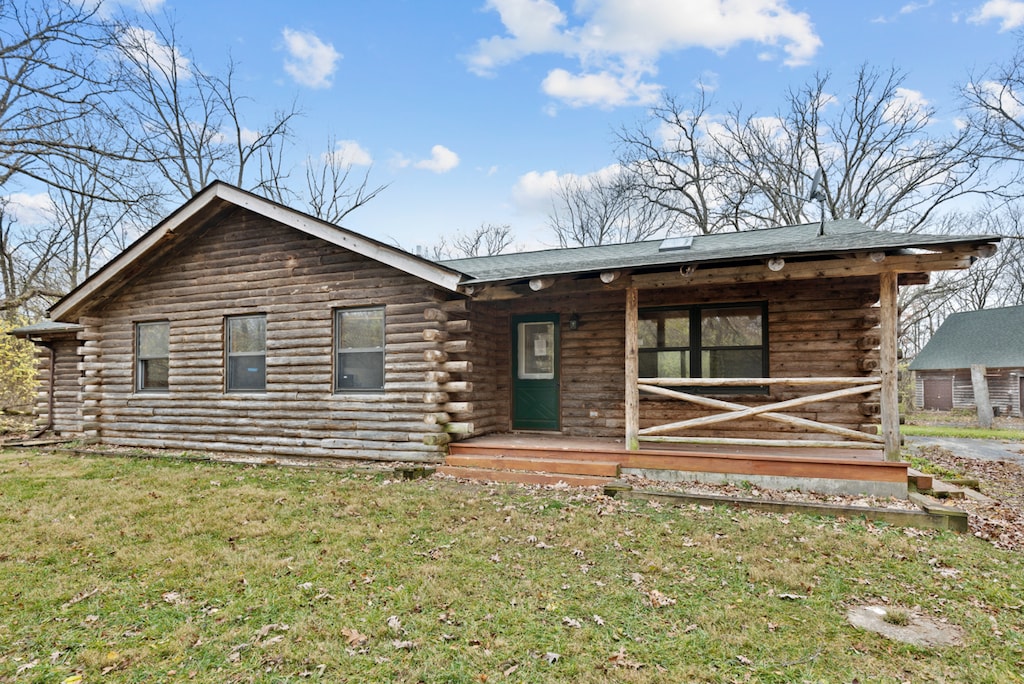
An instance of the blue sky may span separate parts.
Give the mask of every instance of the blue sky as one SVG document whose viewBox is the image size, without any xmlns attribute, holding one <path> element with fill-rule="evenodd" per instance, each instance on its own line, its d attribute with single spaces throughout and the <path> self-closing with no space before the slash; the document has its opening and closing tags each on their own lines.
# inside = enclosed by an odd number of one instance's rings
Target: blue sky
<svg viewBox="0 0 1024 684">
<path fill-rule="evenodd" d="M 837 88 L 851 81 L 860 63 L 906 70 L 907 96 L 924 99 L 940 110 L 934 126 L 952 126 L 957 113 L 953 89 L 973 72 L 1009 58 L 1016 45 L 1015 29 L 1024 26 L 1024 0 L 925 0 L 906 3 L 863 0 L 296 0 L 285 2 L 218 0 L 145 0 L 149 7 L 175 16 L 179 40 L 208 71 L 219 71 L 230 54 L 238 63 L 239 86 L 267 111 L 297 100 L 304 114 L 297 124 L 296 180 L 302 178 L 301 157 L 326 153 L 332 135 L 358 171 L 371 164 L 371 184 L 390 184 L 380 196 L 348 218 L 346 227 L 410 249 L 435 242 L 442 234 L 470 230 L 483 223 L 510 223 L 520 243 L 532 247 L 553 243 L 545 228 L 550 191 L 559 174 L 590 174 L 615 162 L 615 131 L 646 119 L 648 107 L 666 93 L 686 99 L 700 82 L 712 90 L 719 111 L 741 105 L 745 111 L 768 114 L 780 106 L 787 89 L 802 85 L 818 71 L 832 71 Z M 104 0 L 132 7 L 137 0 Z"/>
</svg>

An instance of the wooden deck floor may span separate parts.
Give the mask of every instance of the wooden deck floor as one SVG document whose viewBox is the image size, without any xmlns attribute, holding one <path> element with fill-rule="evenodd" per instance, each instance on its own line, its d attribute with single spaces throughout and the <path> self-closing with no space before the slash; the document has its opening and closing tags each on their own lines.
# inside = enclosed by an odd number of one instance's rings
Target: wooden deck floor
<svg viewBox="0 0 1024 684">
<path fill-rule="evenodd" d="M 556 462 L 560 472 L 581 475 L 597 475 L 596 464 L 614 464 L 623 471 L 641 474 L 656 474 L 665 479 L 743 480 L 760 481 L 764 486 L 795 487 L 818 490 L 853 491 L 891 495 L 905 489 L 908 475 L 906 463 L 885 461 L 881 449 L 844 449 L 713 446 L 702 445 L 684 448 L 643 445 L 639 451 L 626 450 L 623 440 L 582 438 L 540 433 L 511 433 L 488 435 L 450 443 L 447 466 L 479 469 L 544 471 L 549 462 Z M 565 466 L 575 462 L 578 467 L 574 469 Z"/>
</svg>

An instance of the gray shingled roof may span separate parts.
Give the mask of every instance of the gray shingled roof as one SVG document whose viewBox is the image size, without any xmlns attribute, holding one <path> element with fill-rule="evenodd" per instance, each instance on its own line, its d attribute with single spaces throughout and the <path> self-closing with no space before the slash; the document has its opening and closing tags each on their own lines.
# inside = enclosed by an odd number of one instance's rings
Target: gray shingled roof
<svg viewBox="0 0 1024 684">
<path fill-rule="evenodd" d="M 32 324 L 14 329 L 8 332 L 13 336 L 23 338 L 35 335 L 42 335 L 60 333 L 76 332 L 82 329 L 81 325 L 59 322 L 55 322 L 48 319 L 43 319 L 42 321 Z"/>
<path fill-rule="evenodd" d="M 1009 307 L 954 314 L 948 317 L 909 366 L 910 370 L 940 370 L 969 368 L 973 363 L 993 368 L 1024 367 L 1024 306 Z"/>
<path fill-rule="evenodd" d="M 634 243 L 536 251 L 443 261 L 439 265 L 467 274 L 464 284 L 496 282 L 559 275 L 590 273 L 609 270 L 739 261 L 777 256 L 791 257 L 914 248 L 977 242 L 995 236 L 945 236 L 898 233 L 874 230 L 857 220 L 826 221 L 824 235 L 818 236 L 820 224 L 816 223 L 749 231 L 696 236 L 689 249 L 660 252 L 661 239 Z"/>
</svg>

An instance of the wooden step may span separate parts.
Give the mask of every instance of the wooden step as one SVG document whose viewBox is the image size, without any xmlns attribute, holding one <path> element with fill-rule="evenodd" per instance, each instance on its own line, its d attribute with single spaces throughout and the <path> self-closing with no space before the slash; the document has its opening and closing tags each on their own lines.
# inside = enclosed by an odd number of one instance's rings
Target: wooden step
<svg viewBox="0 0 1024 684">
<path fill-rule="evenodd" d="M 587 487 L 594 486 L 604 486 L 615 478 L 586 475 L 560 474 L 510 470 L 498 470 L 492 469 L 444 465 L 437 468 L 438 473 L 455 477 L 482 481 L 505 482 L 513 482 L 527 484 L 556 485 L 561 482 L 571 486 Z"/>
<path fill-rule="evenodd" d="M 449 445 L 449 455 L 468 455 L 502 457 L 517 457 L 570 460 L 584 460 L 594 462 L 612 462 L 617 464 L 623 457 L 624 453 L 622 449 L 607 449 L 580 447 L 556 447 L 544 446 L 528 447 L 513 445 L 465 444 L 454 442 Z"/>
<path fill-rule="evenodd" d="M 924 492 L 930 491 L 933 487 L 933 477 L 930 475 L 912 468 L 908 468 L 908 483 L 919 491 Z"/>
<path fill-rule="evenodd" d="M 548 458 L 525 456 L 498 456 L 487 454 L 450 454 L 446 460 L 446 464 L 452 466 L 486 468 L 500 470 L 513 470 L 560 474 L 593 475 L 617 478 L 619 474 L 618 462 Z"/>
</svg>

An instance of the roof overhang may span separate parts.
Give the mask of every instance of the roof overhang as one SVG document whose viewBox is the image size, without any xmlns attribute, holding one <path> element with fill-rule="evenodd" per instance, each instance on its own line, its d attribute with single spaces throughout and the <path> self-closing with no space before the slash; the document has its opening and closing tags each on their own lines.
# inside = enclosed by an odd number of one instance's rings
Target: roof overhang
<svg viewBox="0 0 1024 684">
<path fill-rule="evenodd" d="M 215 182 L 205 188 L 50 308 L 50 318 L 55 321 L 73 319 L 97 295 L 110 289 L 138 263 L 155 253 L 181 233 L 232 206 L 244 209 L 412 275 L 448 291 L 456 292 L 464 277 L 462 273 L 439 265 L 400 249 L 326 222 L 219 181 Z"/>
</svg>

